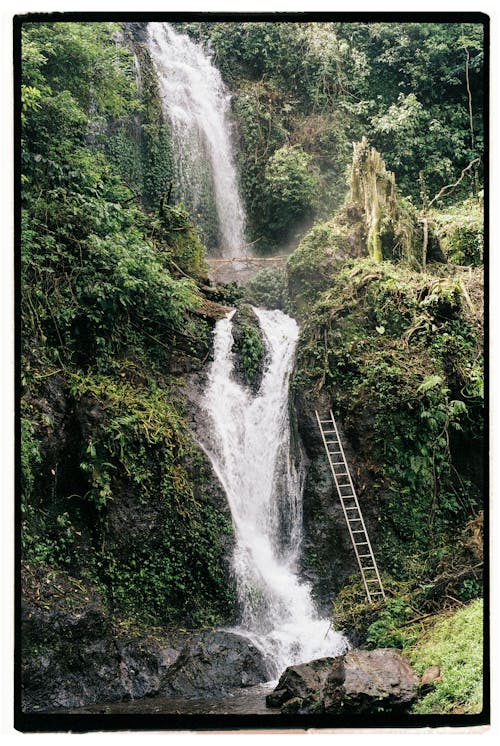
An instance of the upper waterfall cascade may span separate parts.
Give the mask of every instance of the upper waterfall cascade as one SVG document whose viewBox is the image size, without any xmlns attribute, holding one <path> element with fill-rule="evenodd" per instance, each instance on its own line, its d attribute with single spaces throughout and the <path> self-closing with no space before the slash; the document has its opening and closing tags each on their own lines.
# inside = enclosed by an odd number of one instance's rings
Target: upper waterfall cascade
<svg viewBox="0 0 500 746">
<path fill-rule="evenodd" d="M 207 434 L 204 446 L 227 495 L 231 510 L 236 539 L 234 561 L 241 611 L 241 630 L 265 653 L 271 676 L 280 674 L 286 666 L 324 656 L 341 654 L 349 647 L 346 638 L 331 629 L 328 620 L 319 618 L 314 606 L 309 585 L 300 579 L 298 569 L 302 529 L 302 494 L 304 471 L 299 458 L 293 457 L 288 402 L 289 380 L 293 367 L 298 328 L 294 320 L 280 311 L 254 309 L 259 320 L 267 351 L 264 372 L 259 392 L 255 395 L 233 375 L 234 362 L 231 314 L 216 324 L 214 356 L 203 404 L 208 416 Z"/>
<path fill-rule="evenodd" d="M 189 206 L 194 216 L 206 212 L 210 203 L 214 203 L 218 224 L 218 244 L 223 257 L 239 256 L 244 253 L 245 239 L 245 212 L 239 193 L 232 138 L 232 124 L 230 112 L 230 93 L 206 50 L 187 36 L 176 32 L 168 23 L 150 22 L 148 26 L 148 46 L 157 74 L 164 115 L 170 123 L 174 142 L 176 174 L 183 198 Z"/>
</svg>

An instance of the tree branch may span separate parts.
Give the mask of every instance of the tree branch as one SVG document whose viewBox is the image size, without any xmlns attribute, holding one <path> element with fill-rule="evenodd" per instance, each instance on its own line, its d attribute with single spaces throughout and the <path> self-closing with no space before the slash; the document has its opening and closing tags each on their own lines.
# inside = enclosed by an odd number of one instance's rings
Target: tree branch
<svg viewBox="0 0 500 746">
<path fill-rule="evenodd" d="M 475 164 L 480 162 L 482 158 L 477 157 L 466 166 L 462 171 L 460 176 L 456 182 L 452 184 L 444 186 L 435 196 L 429 203 L 428 207 L 430 208 L 434 202 L 444 195 L 447 191 L 451 191 L 459 185 L 463 178 L 466 172 L 470 170 Z"/>
</svg>

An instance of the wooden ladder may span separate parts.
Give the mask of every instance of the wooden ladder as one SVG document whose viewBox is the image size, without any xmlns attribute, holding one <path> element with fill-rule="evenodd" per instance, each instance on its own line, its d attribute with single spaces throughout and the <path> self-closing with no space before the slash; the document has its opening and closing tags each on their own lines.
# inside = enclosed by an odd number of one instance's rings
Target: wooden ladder
<svg viewBox="0 0 500 746">
<path fill-rule="evenodd" d="M 385 599 L 385 594 L 378 569 L 368 535 L 354 487 L 334 416 L 330 409 L 330 417 L 322 420 L 316 410 L 315 413 L 343 511 L 363 581 L 368 601 L 372 603 L 376 600 Z"/>
</svg>

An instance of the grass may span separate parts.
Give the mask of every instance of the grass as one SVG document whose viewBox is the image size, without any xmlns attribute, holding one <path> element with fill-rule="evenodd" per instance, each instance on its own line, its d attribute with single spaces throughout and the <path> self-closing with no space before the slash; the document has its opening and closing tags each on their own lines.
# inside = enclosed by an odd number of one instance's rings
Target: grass
<svg viewBox="0 0 500 746">
<path fill-rule="evenodd" d="M 432 690 L 418 701 L 412 712 L 416 714 L 476 714 L 482 711 L 483 640 L 483 599 L 477 599 L 451 616 L 443 617 L 431 627 L 417 643 L 402 652 L 420 676 L 427 667 L 438 665 L 441 670 L 441 677 Z"/>
</svg>

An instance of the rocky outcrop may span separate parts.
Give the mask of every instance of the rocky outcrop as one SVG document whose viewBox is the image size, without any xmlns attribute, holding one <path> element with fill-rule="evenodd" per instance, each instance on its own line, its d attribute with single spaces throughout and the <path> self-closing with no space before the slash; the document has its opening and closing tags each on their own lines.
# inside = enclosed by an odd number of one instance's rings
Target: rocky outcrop
<svg viewBox="0 0 500 746">
<path fill-rule="evenodd" d="M 322 613 L 330 613 L 332 600 L 349 576 L 358 571 L 357 565 L 341 505 L 339 501 L 315 416 L 314 409 L 326 414 L 333 405 L 328 397 L 322 394 L 314 398 L 307 397 L 299 387 L 295 387 L 292 408 L 296 418 L 296 427 L 307 458 L 307 467 L 303 495 L 303 513 L 302 574 L 312 585 L 315 600 Z M 372 480 L 367 468 L 352 447 L 342 428 L 342 421 L 337 418 L 337 422 L 355 486 L 362 505 L 363 515 L 371 541 L 376 536 L 377 520 L 375 507 L 369 499 L 369 486 Z"/>
<path fill-rule="evenodd" d="M 121 627 L 111 618 L 97 591 L 66 574 L 50 571 L 43 575 L 39 569 L 31 574 L 28 569 L 24 576 L 24 596 L 22 608 L 22 698 L 24 712 L 41 712 L 82 707 L 97 703 L 110 703 L 163 695 L 180 697 L 217 696 L 235 688 L 248 687 L 266 680 L 268 675 L 262 656 L 249 640 L 238 634 L 222 630 L 185 631 L 160 628 L 143 628 L 140 632 Z"/>
<path fill-rule="evenodd" d="M 161 687 L 161 693 L 174 696 L 198 696 L 225 693 L 230 689 L 253 686 L 268 679 L 269 675 L 261 653 L 248 639 L 238 634 L 223 630 L 209 630 L 194 635 L 187 643 L 176 661 L 169 671 L 167 676 Z"/>
<path fill-rule="evenodd" d="M 265 358 L 265 347 L 258 319 L 250 305 L 242 304 L 238 308 L 232 319 L 232 333 L 234 341 L 232 351 L 235 355 L 234 373 L 241 383 L 250 387 L 255 394 L 258 390 L 262 380 Z"/>
<path fill-rule="evenodd" d="M 419 679 L 407 662 L 393 649 L 364 650 L 356 649 L 335 658 L 323 658 L 286 669 L 273 692 L 266 697 L 266 704 L 270 707 L 280 707 L 282 712 L 346 714 L 353 711 L 357 714 L 407 710 L 417 698 Z"/>
</svg>

